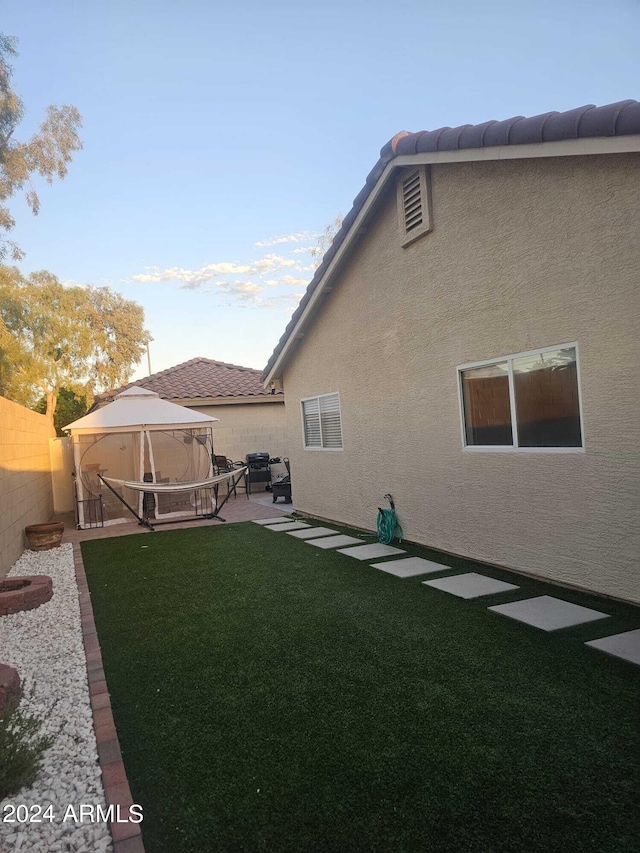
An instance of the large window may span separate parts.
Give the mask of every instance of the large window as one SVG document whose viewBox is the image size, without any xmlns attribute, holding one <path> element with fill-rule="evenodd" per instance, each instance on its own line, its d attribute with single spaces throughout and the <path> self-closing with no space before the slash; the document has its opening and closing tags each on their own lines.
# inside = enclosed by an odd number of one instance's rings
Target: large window
<svg viewBox="0 0 640 853">
<path fill-rule="evenodd" d="M 342 449 L 342 433 L 340 403 L 339 396 L 336 392 L 302 400 L 302 411 L 304 438 L 304 446 L 308 449 L 324 449 L 333 450 Z"/>
<path fill-rule="evenodd" d="M 461 398 L 464 444 L 466 448 L 527 450 L 542 449 L 583 449 L 583 438 L 576 344 L 568 344 L 458 367 Z"/>
</svg>

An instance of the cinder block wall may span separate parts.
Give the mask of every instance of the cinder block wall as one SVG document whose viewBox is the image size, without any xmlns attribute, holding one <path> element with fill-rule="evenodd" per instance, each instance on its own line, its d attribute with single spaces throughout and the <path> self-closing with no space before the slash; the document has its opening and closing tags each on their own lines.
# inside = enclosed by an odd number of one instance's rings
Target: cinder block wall
<svg viewBox="0 0 640 853">
<path fill-rule="evenodd" d="M 268 452 L 273 456 L 288 456 L 288 447 L 284 399 L 277 402 L 194 407 L 198 411 L 219 418 L 219 423 L 214 425 L 215 454 L 225 455 L 233 461 L 243 460 L 248 452 Z"/>
<path fill-rule="evenodd" d="M 0 577 L 4 576 L 26 547 L 24 527 L 30 524 L 50 521 L 53 514 L 53 504 L 49 448 L 49 439 L 56 434 L 46 418 L 0 396 Z"/>
</svg>

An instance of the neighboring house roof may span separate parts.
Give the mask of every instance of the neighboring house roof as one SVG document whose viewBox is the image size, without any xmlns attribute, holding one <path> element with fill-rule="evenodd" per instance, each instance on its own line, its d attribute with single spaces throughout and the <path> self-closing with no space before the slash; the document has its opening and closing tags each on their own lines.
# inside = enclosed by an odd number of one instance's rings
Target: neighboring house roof
<svg viewBox="0 0 640 853">
<path fill-rule="evenodd" d="M 161 398 L 173 400 L 205 400 L 221 398 L 248 398 L 261 397 L 267 401 L 275 396 L 282 397 L 282 391 L 276 391 L 276 395 L 265 389 L 260 379 L 261 371 L 202 357 L 198 357 L 123 386 L 96 396 L 93 408 L 114 400 L 122 391 L 135 385 L 157 393 Z"/>
<path fill-rule="evenodd" d="M 360 229 L 369 204 L 382 184 L 388 179 L 392 167 L 411 165 L 416 162 L 452 162 L 464 160 L 563 155 L 577 153 L 583 154 L 630 150 L 640 150 L 640 146 L 606 147 L 586 144 L 578 151 L 575 142 L 613 137 L 640 136 L 640 101 L 627 100 L 604 106 L 587 105 L 564 112 L 551 112 L 531 117 L 518 116 L 502 121 L 489 121 L 479 124 L 411 133 L 401 130 L 381 149 L 380 158 L 366 179 L 365 185 L 355 199 L 352 206 L 314 275 L 262 374 L 265 383 L 276 377 L 293 342 L 300 332 L 302 325 L 317 301 L 319 287 L 336 268 L 348 243 Z M 539 148 L 544 143 L 544 152 Z"/>
</svg>

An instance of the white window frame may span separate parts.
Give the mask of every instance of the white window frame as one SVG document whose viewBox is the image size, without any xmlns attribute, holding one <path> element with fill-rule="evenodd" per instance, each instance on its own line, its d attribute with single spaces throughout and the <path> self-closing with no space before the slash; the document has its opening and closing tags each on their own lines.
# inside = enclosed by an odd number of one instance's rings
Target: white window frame
<svg viewBox="0 0 640 853">
<path fill-rule="evenodd" d="M 327 392 L 327 393 L 301 398 L 300 403 L 303 449 L 311 451 L 330 451 L 332 452 L 344 450 L 344 437 L 342 425 L 342 417 L 340 392 Z M 318 400 L 318 405 L 320 428 L 321 442 L 324 440 L 322 434 L 322 420 L 320 414 L 320 399 L 324 397 L 334 396 L 338 395 L 338 400 L 342 446 L 340 447 L 308 446 L 306 443 L 304 415 L 304 403 L 309 401 Z"/>
<path fill-rule="evenodd" d="M 523 453 L 584 453 L 586 449 L 584 427 L 579 352 L 577 342 L 571 342 L 531 350 L 457 366 L 456 371 L 459 404 L 462 445 L 463 451 L 473 453 L 500 452 Z M 513 375 L 512 360 L 567 348 L 574 348 L 576 355 L 576 377 L 578 388 L 579 415 L 582 445 L 578 447 L 518 447 L 517 414 L 515 400 L 515 389 Z M 465 418 L 462 379 L 462 372 L 469 369 L 503 363 L 507 362 L 508 371 L 511 423 L 513 445 L 468 445 L 466 439 Z"/>
</svg>

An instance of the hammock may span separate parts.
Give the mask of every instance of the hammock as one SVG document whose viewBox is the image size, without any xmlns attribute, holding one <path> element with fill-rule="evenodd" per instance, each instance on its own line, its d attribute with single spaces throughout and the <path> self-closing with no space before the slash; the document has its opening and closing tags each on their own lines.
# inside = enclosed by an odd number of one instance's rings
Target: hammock
<svg viewBox="0 0 640 853">
<path fill-rule="evenodd" d="M 204 480 L 181 483 L 160 483 L 133 481 L 105 477 L 98 474 L 99 479 L 134 516 L 140 524 L 154 531 L 154 527 L 147 518 L 142 518 L 114 488 L 111 483 L 137 491 L 160 494 L 172 493 L 191 492 L 201 489 L 212 488 L 215 506 L 212 512 L 205 515 L 199 515 L 198 518 L 225 520 L 218 514 L 233 492 L 235 495 L 235 488 L 241 477 L 245 475 L 247 468 L 241 467 Z M 224 481 L 228 483 L 227 496 L 218 504 L 218 485 Z M 170 521 L 163 521 L 154 524 L 164 524 L 175 523 Z M 239 475 L 237 480 L 233 479 L 235 475 Z"/>
<path fill-rule="evenodd" d="M 246 472 L 246 467 L 242 467 L 229 472 L 223 473 L 211 478 L 199 481 L 168 483 L 157 483 L 151 482 L 129 481 L 113 478 L 105 477 L 101 477 L 101 479 L 125 488 L 148 493 L 155 493 L 160 494 L 189 492 L 200 489 L 212 488 L 220 483 L 233 478 L 237 473 L 242 475 Z"/>
</svg>

